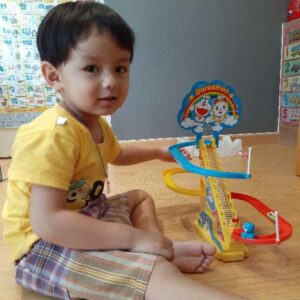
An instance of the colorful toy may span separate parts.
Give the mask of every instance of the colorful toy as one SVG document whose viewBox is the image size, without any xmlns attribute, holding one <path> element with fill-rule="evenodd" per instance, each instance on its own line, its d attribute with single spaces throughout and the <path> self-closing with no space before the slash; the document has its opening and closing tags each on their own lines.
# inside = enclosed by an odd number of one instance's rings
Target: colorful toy
<svg viewBox="0 0 300 300">
<path fill-rule="evenodd" d="M 192 130 L 196 136 L 197 146 L 202 136 L 204 128 L 207 124 L 211 125 L 213 135 L 218 146 L 219 138 L 219 132 L 224 128 L 232 127 L 238 123 L 239 117 L 241 112 L 240 109 L 240 101 L 231 86 L 226 86 L 222 81 L 216 80 L 210 83 L 200 81 L 194 84 L 190 92 L 185 97 L 183 100 L 182 106 L 177 118 L 180 126 L 185 129 L 192 129 Z"/>
<path fill-rule="evenodd" d="M 251 154 L 251 147 L 248 151 L 248 163 L 246 172 L 226 172 L 222 170 L 220 160 L 216 150 L 219 140 L 219 133 L 223 128 L 230 127 L 238 123 L 241 111 L 241 104 L 232 87 L 226 85 L 221 81 L 214 81 L 210 83 L 201 81 L 196 83 L 185 97 L 177 118 L 178 122 L 183 128 L 191 129 L 196 136 L 196 140 L 177 144 L 170 147 L 169 151 L 181 168 L 165 170 L 163 174 L 164 180 L 167 186 L 176 192 L 200 198 L 200 210 L 195 221 L 196 228 L 200 236 L 216 246 L 216 258 L 225 261 L 232 261 L 241 260 L 249 255 L 249 251 L 245 244 L 278 244 L 292 236 L 292 226 L 284 219 L 256 198 L 242 194 L 229 192 L 224 178 L 247 179 L 251 178 L 250 170 Z M 251 205 L 275 225 L 275 234 L 261 235 L 254 232 L 255 227 L 253 223 L 247 222 L 242 229 L 239 224 L 239 218 L 233 203 L 233 199 L 245 201 Z M 188 172 L 200 175 L 200 189 L 189 189 L 176 185 L 171 178 L 175 175 Z M 194 145 L 199 149 L 200 166 L 193 165 L 179 150 Z M 206 125 L 212 125 L 213 136 L 208 138 L 202 138 L 203 130 Z"/>
<path fill-rule="evenodd" d="M 255 225 L 251 222 L 246 222 L 245 224 L 244 222 L 243 228 L 243 232 L 241 232 L 240 236 L 244 238 L 247 238 L 252 239 L 256 237 L 255 230 Z"/>
</svg>

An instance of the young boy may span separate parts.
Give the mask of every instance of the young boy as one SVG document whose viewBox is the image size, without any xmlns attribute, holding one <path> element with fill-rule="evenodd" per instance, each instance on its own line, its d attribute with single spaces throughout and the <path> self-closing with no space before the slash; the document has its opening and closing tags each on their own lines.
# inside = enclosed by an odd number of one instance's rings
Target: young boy
<svg viewBox="0 0 300 300">
<path fill-rule="evenodd" d="M 160 233 L 153 200 L 145 191 L 134 190 L 108 198 L 103 193 L 104 184 L 107 179 L 107 162 L 117 165 L 127 165 L 155 159 L 166 161 L 172 160 L 166 148 L 148 148 L 119 145 L 111 129 L 101 116 L 113 114 L 125 101 L 128 91 L 130 65 L 133 58 L 134 33 L 121 17 L 107 6 L 91 2 L 70 2 L 54 7 L 43 20 L 38 31 L 37 42 L 41 60 L 41 71 L 48 84 L 61 94 L 64 101 L 45 112 L 31 123 L 20 127 L 13 148 L 6 202 L 2 213 L 5 221 L 4 238 L 11 247 L 16 263 L 16 280 L 20 285 L 46 295 L 62 299 L 84 298 L 91 299 L 241 299 L 234 296 L 199 284 L 185 277 L 182 272 L 197 273 L 205 271 L 213 257 L 215 249 L 208 244 L 195 241 L 187 242 L 169 240 Z"/>
</svg>

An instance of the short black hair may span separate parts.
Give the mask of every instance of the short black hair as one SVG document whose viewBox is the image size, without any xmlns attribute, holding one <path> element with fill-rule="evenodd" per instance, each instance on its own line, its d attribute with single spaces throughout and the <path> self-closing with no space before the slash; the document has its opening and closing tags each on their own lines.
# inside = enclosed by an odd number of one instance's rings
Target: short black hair
<svg viewBox="0 0 300 300">
<path fill-rule="evenodd" d="M 41 60 L 49 62 L 56 67 L 67 61 L 70 49 L 76 49 L 77 44 L 80 39 L 88 37 L 92 29 L 95 27 L 101 32 L 108 32 L 121 48 L 127 50 L 131 53 L 131 62 L 134 54 L 134 48 L 135 36 L 133 31 L 121 16 L 109 7 L 103 4 L 95 2 L 66 2 L 53 7 L 46 15 L 39 26 L 37 36 L 37 45 Z"/>
</svg>

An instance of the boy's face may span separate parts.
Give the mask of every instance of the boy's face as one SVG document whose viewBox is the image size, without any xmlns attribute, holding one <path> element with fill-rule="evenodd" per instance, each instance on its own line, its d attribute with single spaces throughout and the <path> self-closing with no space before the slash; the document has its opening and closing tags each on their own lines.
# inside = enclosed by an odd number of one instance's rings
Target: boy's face
<svg viewBox="0 0 300 300">
<path fill-rule="evenodd" d="M 128 94 L 129 76 L 131 53 L 126 50 L 120 48 L 110 34 L 105 32 L 100 33 L 94 28 L 88 38 L 78 42 L 76 49 L 71 49 L 67 61 L 57 68 L 60 78 L 60 86 L 59 90 L 63 97 L 64 104 L 70 108 L 74 113 L 79 115 L 83 118 L 92 116 L 109 115 L 115 112 L 124 102 Z"/>
</svg>

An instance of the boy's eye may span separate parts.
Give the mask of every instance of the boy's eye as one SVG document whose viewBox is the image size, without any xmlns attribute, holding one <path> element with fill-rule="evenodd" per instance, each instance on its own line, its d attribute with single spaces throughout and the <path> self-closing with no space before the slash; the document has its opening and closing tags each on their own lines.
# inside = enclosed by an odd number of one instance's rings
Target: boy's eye
<svg viewBox="0 0 300 300">
<path fill-rule="evenodd" d="M 116 68 L 116 72 L 119 73 L 123 73 L 127 72 L 128 68 L 127 70 L 127 67 L 123 66 L 119 66 Z"/>
<path fill-rule="evenodd" d="M 88 72 L 93 73 L 98 72 L 98 70 L 97 66 L 93 65 L 90 65 L 88 66 L 84 69 Z"/>
</svg>

